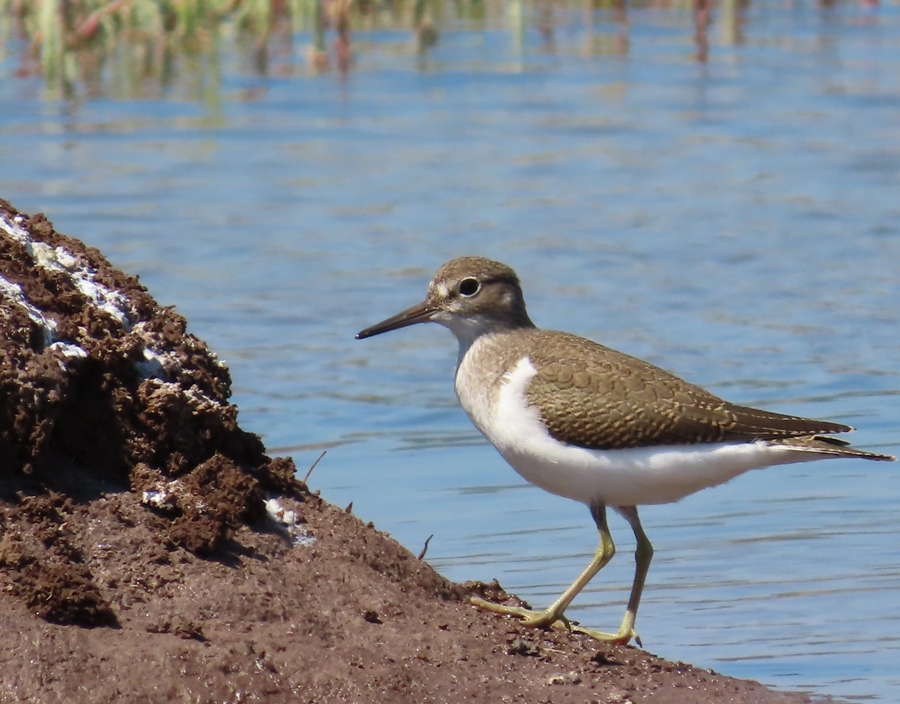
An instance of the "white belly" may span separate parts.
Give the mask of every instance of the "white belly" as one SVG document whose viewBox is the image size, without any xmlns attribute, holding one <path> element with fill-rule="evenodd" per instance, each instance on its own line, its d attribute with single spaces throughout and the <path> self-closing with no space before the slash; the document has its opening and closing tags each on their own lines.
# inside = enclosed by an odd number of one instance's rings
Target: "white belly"
<svg viewBox="0 0 900 704">
<path fill-rule="evenodd" d="M 796 451 L 761 441 L 746 443 L 725 443 L 647 447 L 616 450 L 592 450 L 561 443 L 551 437 L 542 423 L 537 408 L 526 404 L 525 390 L 536 371 L 526 356 L 510 372 L 505 374 L 492 394 L 485 394 L 484 378 L 475 375 L 467 355 L 458 368 L 456 386 L 461 403 L 475 425 L 516 471 L 528 481 L 552 493 L 586 503 L 600 502 L 609 506 L 632 506 L 673 502 L 707 487 L 723 483 L 748 470 L 780 464 L 822 459 L 819 454 Z"/>
</svg>

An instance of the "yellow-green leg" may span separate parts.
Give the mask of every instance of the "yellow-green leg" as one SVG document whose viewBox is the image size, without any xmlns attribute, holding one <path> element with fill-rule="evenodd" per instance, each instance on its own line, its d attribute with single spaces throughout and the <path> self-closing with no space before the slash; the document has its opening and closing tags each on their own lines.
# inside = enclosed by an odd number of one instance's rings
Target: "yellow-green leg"
<svg viewBox="0 0 900 704">
<path fill-rule="evenodd" d="M 565 592 L 545 611 L 535 611 L 519 607 L 511 607 L 488 602 L 478 597 L 470 598 L 473 604 L 496 613 L 522 617 L 524 625 L 532 627 L 562 627 L 586 634 L 596 639 L 626 644 L 633 638 L 640 644 L 640 640 L 634 630 L 634 626 L 641 595 L 653 552 L 653 548 L 643 531 L 635 506 L 615 509 L 630 523 L 637 540 L 635 576 L 625 616 L 618 631 L 612 634 L 572 625 L 563 614 L 571 602 L 603 567 L 611 560 L 615 553 L 615 546 L 608 528 L 605 505 L 597 504 L 590 507 L 599 535 L 599 544 L 593 560 Z"/>
<path fill-rule="evenodd" d="M 637 643 L 641 645 L 640 639 L 633 630 L 645 582 L 654 552 L 652 545 L 643 530 L 636 507 L 617 507 L 616 511 L 626 519 L 630 525 L 636 538 L 635 560 L 636 564 L 635 575 L 626 611 L 620 631 L 630 628 Z"/>
</svg>

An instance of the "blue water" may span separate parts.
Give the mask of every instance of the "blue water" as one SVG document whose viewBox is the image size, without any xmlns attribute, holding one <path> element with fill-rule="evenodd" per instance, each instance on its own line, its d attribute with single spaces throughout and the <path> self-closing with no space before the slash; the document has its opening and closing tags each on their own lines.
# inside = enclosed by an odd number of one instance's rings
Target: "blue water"
<svg viewBox="0 0 900 704">
<path fill-rule="evenodd" d="M 530 5 L 521 28 L 503 11 L 479 26 L 444 22 L 435 50 L 421 57 L 405 31 L 355 31 L 355 64 L 348 75 L 310 72 L 304 61 L 305 34 L 262 75 L 226 40 L 216 81 L 199 82 L 188 63 L 177 64 L 172 85 L 129 99 L 112 79 L 63 102 L 38 77 L 17 75 L 25 45 L 9 40 L 0 55 L 0 195 L 27 212 L 45 211 L 59 229 L 99 247 L 121 268 L 137 274 L 161 303 L 174 305 L 231 367 L 242 426 L 260 434 L 273 453 L 292 455 L 303 473 L 325 447 L 329 451 L 309 480 L 325 497 L 389 532 L 416 554 L 431 533 L 428 559 L 455 580 L 494 578 L 539 606 L 551 602 L 585 565 L 595 549 L 596 534 L 585 508 L 527 486 L 474 431 L 452 395 L 455 342 L 447 331 L 431 325 L 357 343 L 353 333 L 422 299 L 433 269 L 449 257 L 474 252 L 507 261 L 522 277 L 532 318 L 541 326 L 570 330 L 655 362 L 736 402 L 854 424 L 853 443 L 878 451 L 900 453 L 900 5 L 825 7 L 756 2 L 735 22 L 725 9 L 713 11 L 707 61 L 699 61 L 691 13 L 672 9 L 630 9 L 625 24 L 611 13 L 554 9 L 550 35 L 540 33 Z M 838 460 L 758 471 L 674 505 L 644 508 L 643 523 L 657 550 L 637 625 L 646 647 L 654 653 L 787 689 L 806 689 L 862 701 L 900 701 L 900 467 Z M 633 571 L 628 525 L 611 519 L 620 554 L 573 605 L 570 615 L 595 628 L 614 628 L 620 621 Z"/>
</svg>

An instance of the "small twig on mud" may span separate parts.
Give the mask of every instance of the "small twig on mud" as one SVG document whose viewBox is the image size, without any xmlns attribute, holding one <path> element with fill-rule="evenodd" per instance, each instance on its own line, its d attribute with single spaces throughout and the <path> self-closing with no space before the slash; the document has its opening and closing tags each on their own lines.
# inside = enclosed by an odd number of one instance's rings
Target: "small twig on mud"
<svg viewBox="0 0 900 704">
<path fill-rule="evenodd" d="M 310 476 L 313 471 L 317 465 L 322 459 L 326 455 L 327 450 L 323 450 L 323 451 L 310 467 L 303 480 L 303 484 L 307 484 Z"/>
<path fill-rule="evenodd" d="M 421 560 L 423 559 L 427 551 L 429 544 L 430 540 L 434 537 L 432 533 L 425 541 L 424 546 L 422 550 L 418 555 L 418 559 Z"/>
</svg>

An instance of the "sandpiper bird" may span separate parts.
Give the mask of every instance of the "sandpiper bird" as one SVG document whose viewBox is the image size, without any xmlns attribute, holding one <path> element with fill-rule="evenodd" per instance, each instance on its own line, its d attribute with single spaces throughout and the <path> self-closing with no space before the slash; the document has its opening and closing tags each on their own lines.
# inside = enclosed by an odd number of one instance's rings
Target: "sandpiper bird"
<svg viewBox="0 0 900 704">
<path fill-rule="evenodd" d="M 357 340 L 418 323 L 435 322 L 449 328 L 460 342 L 454 389 L 471 421 L 520 475 L 546 491 L 587 504 L 599 532 L 599 546 L 591 563 L 562 595 L 544 611 L 494 604 L 473 596 L 474 603 L 493 612 L 518 616 L 530 627 L 561 625 L 600 639 L 624 644 L 634 639 L 641 644 L 633 628 L 653 549 L 639 521 L 637 505 L 674 502 L 704 488 L 719 485 L 746 471 L 774 465 L 840 457 L 893 461 L 894 457 L 858 450 L 829 435 L 853 430 L 849 426 L 734 405 L 651 364 L 572 334 L 538 329 L 528 316 L 518 276 L 508 265 L 470 255 L 449 261 L 437 270 L 423 302 L 358 333 Z M 617 633 L 605 633 L 569 624 L 563 614 L 573 599 L 613 557 L 615 549 L 607 524 L 607 506 L 625 517 L 637 539 L 635 575 L 625 615 Z"/>
</svg>

